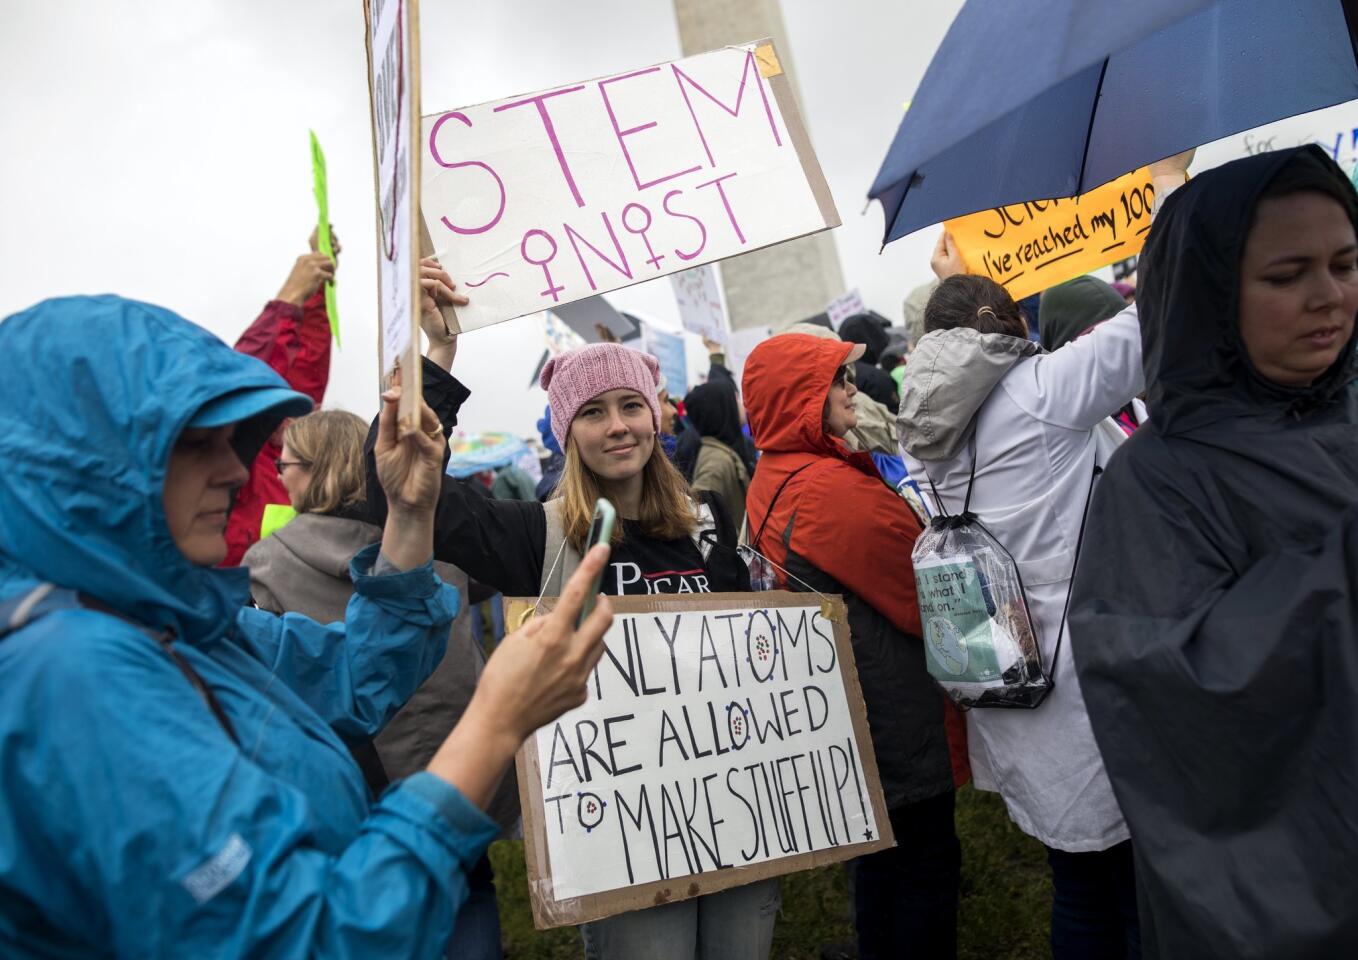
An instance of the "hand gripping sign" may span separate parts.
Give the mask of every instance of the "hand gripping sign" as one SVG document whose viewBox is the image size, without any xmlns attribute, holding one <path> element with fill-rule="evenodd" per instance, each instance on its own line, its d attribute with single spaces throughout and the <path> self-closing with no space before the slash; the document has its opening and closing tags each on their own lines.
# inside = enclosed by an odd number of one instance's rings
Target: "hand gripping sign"
<svg viewBox="0 0 1358 960">
<path fill-rule="evenodd" d="M 612 76 L 423 117 L 422 213 L 436 254 L 472 299 L 456 312 L 459 329 L 470 330 L 836 226 L 840 221 L 771 41 L 761 40 Z"/>
<path fill-rule="evenodd" d="M 613 597 L 614 623 L 605 637 L 606 651 L 588 684 L 588 701 L 530 736 L 517 758 L 532 909 L 538 928 L 555 927 L 688 898 L 885 849 L 894 843 L 871 742 L 842 599 L 778 592 Z M 534 600 L 511 600 L 507 615 L 515 623 L 534 608 Z"/>
</svg>

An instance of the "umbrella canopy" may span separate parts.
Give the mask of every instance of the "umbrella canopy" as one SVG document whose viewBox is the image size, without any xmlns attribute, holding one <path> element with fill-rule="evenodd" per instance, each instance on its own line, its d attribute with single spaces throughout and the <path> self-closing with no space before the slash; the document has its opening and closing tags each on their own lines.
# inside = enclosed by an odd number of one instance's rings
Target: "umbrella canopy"
<svg viewBox="0 0 1358 960">
<path fill-rule="evenodd" d="M 933 58 L 870 191 L 884 205 L 885 243 L 942 220 L 1009 203 L 1077 195 L 1153 161 L 1261 124 L 1358 98 L 1358 61 L 1344 3 L 1339 0 L 1110 0 L 968 0 Z"/>
<path fill-rule="evenodd" d="M 487 432 L 477 435 L 456 434 L 450 442 L 451 455 L 446 471 L 450 476 L 462 479 L 484 471 L 511 465 L 530 450 L 527 444 L 511 434 L 499 432 Z"/>
</svg>

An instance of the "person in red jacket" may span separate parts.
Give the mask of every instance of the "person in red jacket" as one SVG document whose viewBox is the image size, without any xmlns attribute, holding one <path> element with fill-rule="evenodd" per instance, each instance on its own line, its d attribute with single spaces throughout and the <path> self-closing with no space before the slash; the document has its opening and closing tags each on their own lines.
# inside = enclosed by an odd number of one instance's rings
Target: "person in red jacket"
<svg viewBox="0 0 1358 960">
<path fill-rule="evenodd" d="M 331 351 L 331 334 L 322 285 L 335 277 L 336 261 L 317 250 L 317 235 L 314 229 L 310 239 L 311 252 L 298 257 L 284 285 L 235 344 L 235 350 L 265 361 L 296 391 L 307 394 L 319 408 L 328 382 Z M 259 539 L 264 508 L 270 504 L 288 505 L 290 501 L 275 462 L 281 456 L 281 436 L 289 421 L 284 421 L 262 448 L 251 465 L 249 481 L 238 490 L 225 534 L 228 551 L 222 566 L 238 566 L 248 548 Z M 340 252 L 340 244 L 332 228 L 332 240 L 336 257 Z"/>
<path fill-rule="evenodd" d="M 850 451 L 841 438 L 856 425 L 852 364 L 864 353 L 863 345 L 801 334 L 783 334 L 759 344 L 747 359 L 743 377 L 743 395 L 755 444 L 762 454 L 746 497 L 751 546 L 778 566 L 780 588 L 843 595 L 876 760 L 897 846 L 853 861 L 855 923 L 861 960 L 906 955 L 936 958 L 955 957 L 960 853 L 954 826 L 954 783 L 966 779 L 965 749 L 954 766 L 943 697 L 927 673 L 911 558 L 913 545 L 924 526 L 904 500 L 881 478 L 869 453 Z"/>
</svg>

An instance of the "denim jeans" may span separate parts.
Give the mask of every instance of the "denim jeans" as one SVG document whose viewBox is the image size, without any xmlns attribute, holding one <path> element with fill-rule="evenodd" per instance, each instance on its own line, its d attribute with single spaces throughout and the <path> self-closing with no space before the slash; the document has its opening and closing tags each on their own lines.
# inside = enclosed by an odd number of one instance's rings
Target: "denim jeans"
<svg viewBox="0 0 1358 960">
<path fill-rule="evenodd" d="M 775 918 L 781 903 L 778 879 L 769 879 L 678 902 L 626 913 L 581 925 L 586 960 L 763 960 L 767 960 L 770 951 Z"/>
<path fill-rule="evenodd" d="M 1054 960 L 1140 960 L 1141 947 L 1134 865 L 1131 841 L 1125 841 L 1102 852 L 1072 853 L 1047 848 L 1054 892 L 1051 922 L 1051 945 Z"/>
<path fill-rule="evenodd" d="M 911 958 L 946 960 L 956 956 L 956 930 L 960 877 L 960 846 L 954 826 L 955 793 L 951 791 L 888 811 L 897 846 L 852 861 L 853 905 L 860 960 Z"/>
<path fill-rule="evenodd" d="M 492 870 L 488 858 L 484 856 L 468 874 L 469 895 L 456 916 L 453 934 L 443 955 L 450 960 L 502 960 L 503 952 L 497 902 Z"/>
</svg>

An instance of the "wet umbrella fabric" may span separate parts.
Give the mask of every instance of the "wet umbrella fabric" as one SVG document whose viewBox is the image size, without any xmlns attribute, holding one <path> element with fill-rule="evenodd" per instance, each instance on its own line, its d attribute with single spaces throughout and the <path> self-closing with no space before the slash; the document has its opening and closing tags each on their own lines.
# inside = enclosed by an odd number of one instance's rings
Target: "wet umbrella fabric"
<svg viewBox="0 0 1358 960">
<path fill-rule="evenodd" d="M 1076 195 L 1157 159 L 1268 122 L 1358 98 L 1358 70 L 1351 28 L 1341 0 L 1147 0 L 1130 8 L 1121 0 L 969 0 L 954 22 L 925 75 L 868 195 L 884 205 L 885 243 L 945 219 L 1004 204 Z"/>
</svg>

